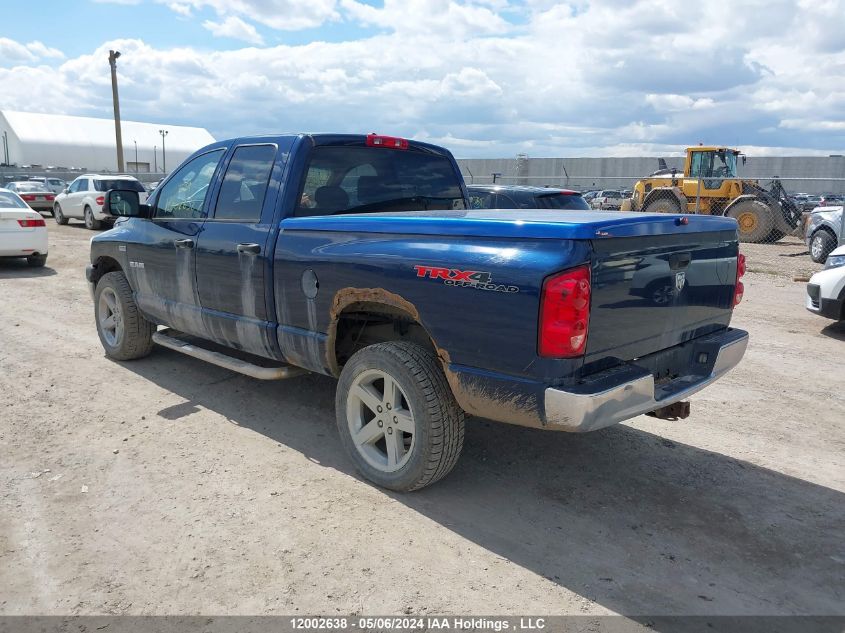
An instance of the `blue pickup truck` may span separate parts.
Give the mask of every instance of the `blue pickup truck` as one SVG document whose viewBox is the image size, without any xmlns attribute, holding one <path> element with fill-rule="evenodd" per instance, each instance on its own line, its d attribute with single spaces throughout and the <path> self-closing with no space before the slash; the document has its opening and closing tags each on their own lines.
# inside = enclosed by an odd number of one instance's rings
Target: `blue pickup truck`
<svg viewBox="0 0 845 633">
<path fill-rule="evenodd" d="M 92 289 L 97 332 L 107 355 L 117 361 L 142 358 L 158 344 L 260 379 L 285 379 L 310 371 L 337 377 L 336 414 L 341 441 L 360 472 L 378 485 L 401 491 L 415 490 L 439 480 L 452 469 L 462 448 L 466 414 L 542 429 L 588 432 L 646 413 L 666 418 L 687 417 L 690 396 L 738 364 L 747 346 L 747 332 L 729 327 L 733 310 L 742 298 L 744 265 L 733 218 L 539 209 L 495 210 L 468 209 L 466 188 L 451 153 L 442 148 L 397 137 L 329 134 L 252 137 L 217 142 L 195 153 L 167 178 L 144 205 L 133 191 L 109 190 L 104 207 L 116 218 L 114 228 L 93 238 L 86 276 Z"/>
</svg>

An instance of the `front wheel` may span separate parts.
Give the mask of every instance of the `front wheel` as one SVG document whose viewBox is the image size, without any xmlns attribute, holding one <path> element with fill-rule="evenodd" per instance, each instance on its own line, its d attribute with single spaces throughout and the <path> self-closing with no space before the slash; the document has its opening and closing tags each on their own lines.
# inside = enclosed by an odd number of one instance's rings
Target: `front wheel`
<svg viewBox="0 0 845 633">
<path fill-rule="evenodd" d="M 403 341 L 374 344 L 359 351 L 346 363 L 340 376 L 336 397 L 337 424 L 343 445 L 358 469 L 366 478 L 382 487 L 403 492 L 413 491 L 434 483 L 450 472 L 456 463 L 463 444 L 465 414 L 456 403 L 436 356 L 417 344 Z"/>
<path fill-rule="evenodd" d="M 727 215 L 737 220 L 739 241 L 747 243 L 764 243 L 775 228 L 774 223 L 773 211 L 767 204 L 759 200 L 746 199 L 731 207 Z"/>
<path fill-rule="evenodd" d="M 824 263 L 829 255 L 836 247 L 836 240 L 832 234 L 825 230 L 819 230 L 812 236 L 810 244 L 810 255 L 812 260 L 817 263 Z"/>
<path fill-rule="evenodd" d="M 86 206 L 84 210 L 84 222 L 87 229 L 92 230 L 99 230 L 102 226 L 102 222 L 94 218 L 93 212 L 90 207 Z"/>
<path fill-rule="evenodd" d="M 107 356 L 116 360 L 128 360 L 140 358 L 148 355 L 153 347 L 152 336 L 156 326 L 146 320 L 141 314 L 134 299 L 130 285 L 122 272 L 111 272 L 103 276 L 97 284 L 94 297 L 95 317 L 98 335 Z"/>
</svg>

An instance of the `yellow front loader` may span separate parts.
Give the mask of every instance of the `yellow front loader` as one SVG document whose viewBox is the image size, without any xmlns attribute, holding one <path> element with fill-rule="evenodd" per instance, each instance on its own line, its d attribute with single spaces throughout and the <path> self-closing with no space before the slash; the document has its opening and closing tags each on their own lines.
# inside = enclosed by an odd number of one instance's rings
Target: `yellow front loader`
<svg viewBox="0 0 845 633">
<path fill-rule="evenodd" d="M 753 180 L 742 180 L 737 177 L 737 159 L 744 156 L 739 150 L 720 147 L 697 146 L 687 148 L 683 173 L 667 168 L 662 161 L 661 169 L 635 184 L 631 200 L 623 209 L 647 212 L 674 213 L 698 213 L 734 217 L 738 222 L 740 240 L 744 242 L 773 242 L 798 228 L 801 212 L 789 199 L 778 180 L 774 180 L 770 189 L 766 190 Z"/>
</svg>

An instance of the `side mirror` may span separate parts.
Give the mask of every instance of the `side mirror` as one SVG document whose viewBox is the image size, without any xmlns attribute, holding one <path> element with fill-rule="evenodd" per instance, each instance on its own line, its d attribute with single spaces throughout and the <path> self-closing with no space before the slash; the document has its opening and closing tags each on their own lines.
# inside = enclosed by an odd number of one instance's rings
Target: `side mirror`
<svg viewBox="0 0 845 633">
<path fill-rule="evenodd" d="M 110 190 L 106 192 L 103 208 L 109 215 L 117 217 L 136 217 L 145 218 L 149 217 L 149 206 L 140 203 L 138 192 L 130 190 Z"/>
</svg>

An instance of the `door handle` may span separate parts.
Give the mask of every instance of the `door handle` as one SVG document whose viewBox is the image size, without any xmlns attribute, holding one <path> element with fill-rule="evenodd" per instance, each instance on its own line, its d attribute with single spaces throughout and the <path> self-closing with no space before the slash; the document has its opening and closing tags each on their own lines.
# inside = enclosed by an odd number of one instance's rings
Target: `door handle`
<svg viewBox="0 0 845 633">
<path fill-rule="evenodd" d="M 242 253 L 255 254 L 259 254 L 261 249 L 259 244 L 251 243 L 242 243 L 237 245 L 237 252 Z"/>
<path fill-rule="evenodd" d="M 194 247 L 194 240 L 190 239 L 178 239 L 173 241 L 177 248 L 186 248 L 190 249 Z"/>
</svg>

